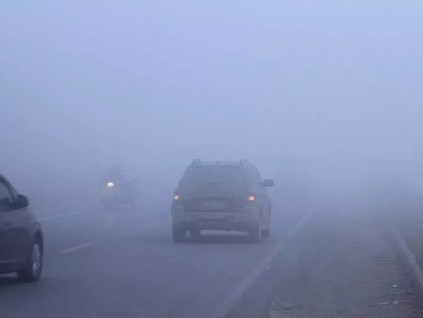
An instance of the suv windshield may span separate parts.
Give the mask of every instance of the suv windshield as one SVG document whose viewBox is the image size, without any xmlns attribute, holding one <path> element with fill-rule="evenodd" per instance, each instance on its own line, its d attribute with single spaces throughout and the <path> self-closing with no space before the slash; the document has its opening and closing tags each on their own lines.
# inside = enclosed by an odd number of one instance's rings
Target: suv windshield
<svg viewBox="0 0 423 318">
<path fill-rule="evenodd" d="M 244 180 L 243 172 L 241 167 L 237 166 L 221 165 L 212 165 L 208 166 L 197 166 L 188 168 L 186 172 L 181 181 L 181 183 L 186 184 L 186 183 L 193 184 L 231 184 L 233 185 L 238 184 L 242 184 Z"/>
</svg>

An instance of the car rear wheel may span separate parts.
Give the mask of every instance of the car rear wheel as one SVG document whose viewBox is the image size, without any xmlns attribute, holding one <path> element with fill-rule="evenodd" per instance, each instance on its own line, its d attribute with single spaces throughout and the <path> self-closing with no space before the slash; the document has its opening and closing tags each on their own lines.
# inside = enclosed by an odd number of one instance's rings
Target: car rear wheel
<svg viewBox="0 0 423 318">
<path fill-rule="evenodd" d="M 38 238 L 36 238 L 33 243 L 30 256 L 27 261 L 23 269 L 18 272 L 18 277 L 21 281 L 26 282 L 35 282 L 39 280 L 41 276 L 43 265 L 43 250 L 41 240 Z"/>
<path fill-rule="evenodd" d="M 270 225 L 269 228 L 263 230 L 262 232 L 262 236 L 265 237 L 269 237 L 270 235 Z"/>
<path fill-rule="evenodd" d="M 192 241 L 200 241 L 201 239 L 201 230 L 199 229 L 191 229 L 189 232 L 190 236 Z"/>
<path fill-rule="evenodd" d="M 271 226 L 271 225 L 270 220 L 267 228 L 262 230 L 262 236 L 264 237 L 268 237 L 270 236 Z"/>
<path fill-rule="evenodd" d="M 180 242 L 184 240 L 186 235 L 186 230 L 182 228 L 176 224 L 173 224 L 172 227 L 172 236 L 174 241 L 176 242 Z"/>
<path fill-rule="evenodd" d="M 260 219 L 254 226 L 254 227 L 251 231 L 250 229 L 249 235 L 251 242 L 260 242 L 262 238 L 262 232 L 263 234 L 262 225 L 262 220 Z"/>
</svg>

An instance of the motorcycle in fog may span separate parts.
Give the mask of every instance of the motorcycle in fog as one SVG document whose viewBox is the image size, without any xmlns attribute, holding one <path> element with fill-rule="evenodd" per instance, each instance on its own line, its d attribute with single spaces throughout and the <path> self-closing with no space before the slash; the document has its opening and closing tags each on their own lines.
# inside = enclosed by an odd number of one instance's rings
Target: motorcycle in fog
<svg viewBox="0 0 423 318">
<path fill-rule="evenodd" d="M 113 180 L 109 180 L 102 185 L 101 194 L 102 198 L 102 202 L 105 209 L 109 210 L 113 210 L 121 208 L 130 207 L 133 209 L 135 209 L 137 205 L 136 181 L 132 181 L 118 182 Z"/>
</svg>

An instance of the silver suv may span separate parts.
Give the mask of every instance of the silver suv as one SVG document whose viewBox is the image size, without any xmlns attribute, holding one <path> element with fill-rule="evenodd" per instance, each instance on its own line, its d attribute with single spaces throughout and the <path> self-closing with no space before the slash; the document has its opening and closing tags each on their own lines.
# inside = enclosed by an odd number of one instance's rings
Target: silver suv
<svg viewBox="0 0 423 318">
<path fill-rule="evenodd" d="M 245 160 L 234 162 L 222 162 L 218 161 L 204 162 L 195 159 L 186 170 L 174 194 L 172 206 L 172 233 L 174 241 L 183 241 L 188 231 L 192 239 L 199 239 L 201 235 L 201 230 L 223 230 L 247 232 L 252 242 L 259 242 L 263 236 L 269 236 L 271 220 L 271 202 L 265 187 L 273 186 L 273 180 L 267 179 L 263 181 L 254 165 Z"/>
</svg>

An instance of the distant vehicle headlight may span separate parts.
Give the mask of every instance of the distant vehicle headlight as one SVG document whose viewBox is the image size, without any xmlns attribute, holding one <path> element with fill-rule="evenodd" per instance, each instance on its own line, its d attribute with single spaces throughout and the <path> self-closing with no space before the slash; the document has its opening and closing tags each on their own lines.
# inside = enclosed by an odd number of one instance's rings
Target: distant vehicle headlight
<svg viewBox="0 0 423 318">
<path fill-rule="evenodd" d="M 114 187 L 114 183 L 112 182 L 108 182 L 107 185 L 108 188 L 113 188 Z"/>
</svg>

